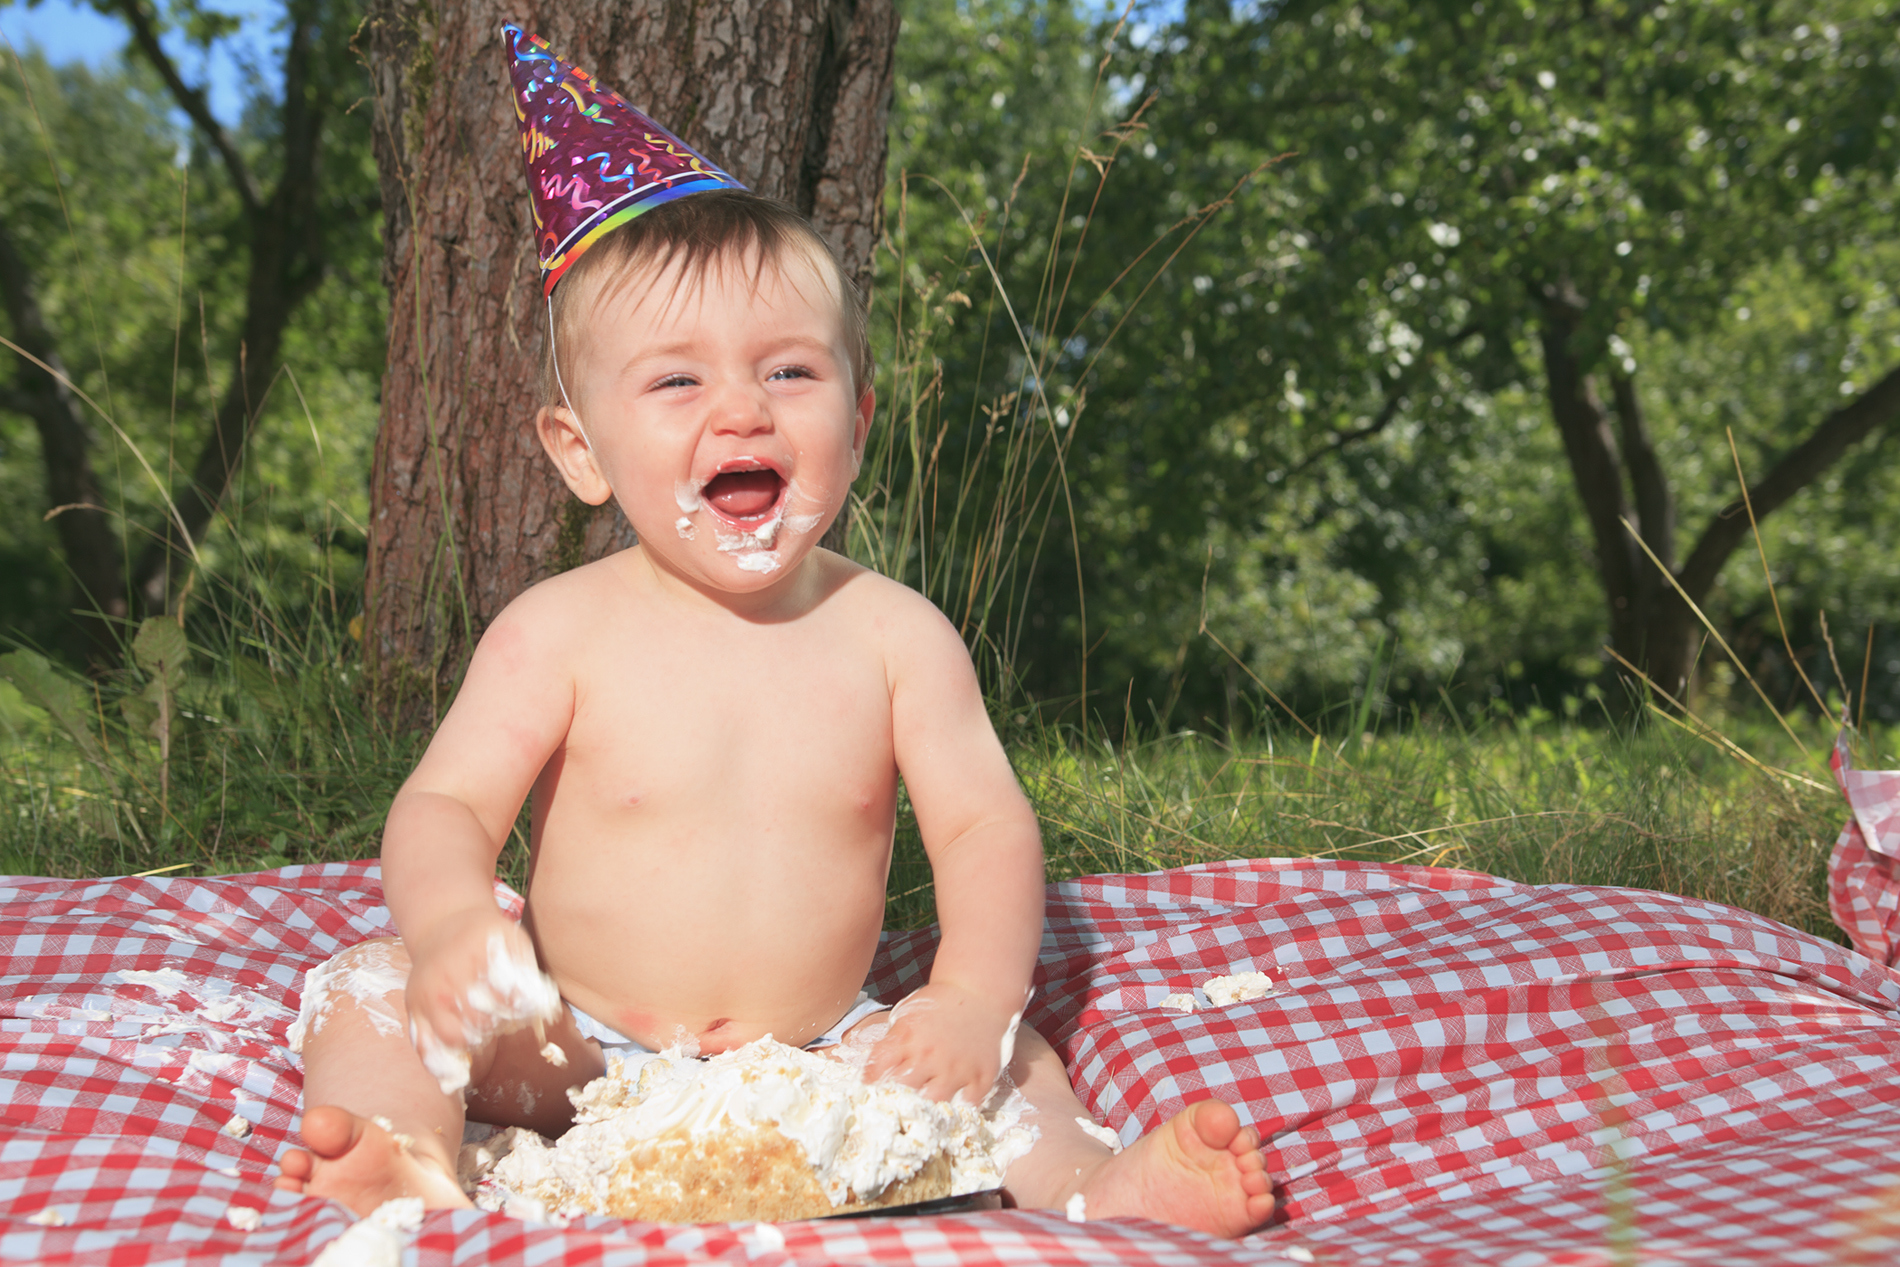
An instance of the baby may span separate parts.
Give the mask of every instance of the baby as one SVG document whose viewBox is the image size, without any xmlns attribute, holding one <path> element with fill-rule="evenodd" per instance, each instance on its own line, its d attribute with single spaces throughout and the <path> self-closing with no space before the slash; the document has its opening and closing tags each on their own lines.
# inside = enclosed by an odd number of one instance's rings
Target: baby
<svg viewBox="0 0 1900 1267">
<path fill-rule="evenodd" d="M 864 1077 L 898 1079 L 934 1098 L 982 1101 L 1005 1074 L 1030 1103 L 1041 1140 L 1006 1173 L 1006 1190 L 1019 1206 L 1062 1208 L 1080 1193 L 1090 1218 L 1137 1214 L 1232 1238 L 1260 1226 L 1274 1205 L 1255 1134 L 1221 1101 L 1198 1102 L 1118 1155 L 1092 1136 L 1058 1054 L 1028 1026 L 1016 1029 L 1043 928 L 1043 871 L 1038 826 L 989 721 L 970 660 L 954 627 L 922 596 L 819 546 L 857 474 L 874 411 L 863 304 L 823 240 L 787 207 L 742 191 L 714 191 L 665 203 L 596 241 L 553 294 L 547 401 L 535 420 L 540 441 L 574 495 L 595 506 L 614 498 L 637 534 L 638 545 L 541 583 L 513 601 L 482 637 L 455 703 L 390 810 L 382 857 L 387 903 L 402 937 L 345 950 L 330 970 L 351 980 L 305 1036 L 304 1149 L 285 1153 L 278 1188 L 333 1197 L 365 1214 L 390 1197 L 419 1196 L 430 1208 L 468 1205 L 453 1172 L 465 1117 L 559 1135 L 571 1121 L 566 1091 L 603 1074 L 605 1053 L 681 1045 L 708 1055 L 766 1036 L 813 1047 L 878 1032 Z M 858 995 L 878 944 L 901 775 L 931 863 L 942 938 L 928 982 L 892 1013 Z M 498 910 L 491 888 L 498 856 L 528 795 L 534 804 L 527 908 L 519 926 Z"/>
</svg>

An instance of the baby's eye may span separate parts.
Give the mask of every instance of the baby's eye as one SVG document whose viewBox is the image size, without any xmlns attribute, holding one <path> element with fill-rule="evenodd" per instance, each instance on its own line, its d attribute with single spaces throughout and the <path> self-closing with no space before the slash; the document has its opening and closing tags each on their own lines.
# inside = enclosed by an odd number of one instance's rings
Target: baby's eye
<svg viewBox="0 0 1900 1267">
<path fill-rule="evenodd" d="M 794 366 L 785 366 L 775 370 L 769 376 L 769 381 L 778 381 L 802 378 L 810 378 L 814 377 L 813 373 L 805 367 L 793 365 Z"/>
<path fill-rule="evenodd" d="M 693 386 L 697 384 L 697 380 L 688 374 L 681 373 L 666 376 L 655 384 L 655 389 L 662 389 Z"/>
</svg>

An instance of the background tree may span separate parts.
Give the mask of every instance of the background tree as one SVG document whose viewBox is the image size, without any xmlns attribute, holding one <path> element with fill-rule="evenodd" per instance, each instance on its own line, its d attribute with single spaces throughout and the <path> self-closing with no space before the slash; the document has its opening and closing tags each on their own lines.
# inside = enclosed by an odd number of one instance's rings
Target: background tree
<svg viewBox="0 0 1900 1267">
<path fill-rule="evenodd" d="M 278 378 L 286 335 L 300 306 L 317 290 L 374 205 L 374 189 L 340 152 L 362 154 L 364 127 L 344 113 L 362 84 L 347 43 L 358 18 L 348 3 L 294 0 L 285 7 L 278 97 L 256 96 L 242 127 L 230 130 L 211 112 L 204 85 L 189 83 L 160 39 L 174 29 L 201 52 L 236 29 L 235 20 L 182 0 L 162 12 L 143 0 L 100 0 L 97 8 L 125 22 L 133 56 L 147 68 L 129 112 L 49 100 L 43 113 L 26 103 L 27 64 L 16 62 L 18 121 L 30 127 L 10 145 L 9 167 L 24 174 L 35 156 L 37 177 L 8 189 L 9 212 L 0 222 L 0 293 L 18 349 L 0 406 L 32 419 L 37 431 L 47 497 L 94 663 L 116 660 L 119 620 L 164 611 L 195 561 Z M 233 303 L 198 322 L 203 356 L 221 353 L 228 365 L 203 434 L 168 434 L 155 473 L 166 487 L 137 529 L 113 521 L 115 493 L 95 468 L 96 426 L 71 384 L 73 374 L 97 362 L 101 397 L 110 409 L 109 375 L 98 306 L 84 302 L 88 275 L 57 316 L 48 310 L 45 262 L 72 260 L 81 275 L 110 264 L 113 251 L 169 235 L 182 244 L 194 228 L 211 238 L 207 268 L 233 276 Z M 189 122 L 189 154 L 218 173 L 200 185 L 198 206 L 220 213 L 209 222 L 175 183 L 167 193 L 164 162 L 138 152 L 132 138 L 161 146 L 169 129 L 150 116 L 154 91 Z M 146 392 L 170 386 L 175 417 L 181 379 L 182 303 L 176 303 L 163 348 L 143 345 Z M 77 206 L 51 192 L 55 182 L 76 177 L 92 201 Z M 79 234 L 106 228 L 103 256 L 89 260 Z M 139 227 L 137 214 L 162 208 L 165 213 Z M 171 468 L 179 447 L 196 456 Z M 188 288 L 181 275 L 173 291 L 181 301 Z M 98 179 L 102 168 L 124 183 Z"/>
<path fill-rule="evenodd" d="M 1497 670 L 1558 647 L 1570 685 L 1591 673 L 1601 638 L 1674 690 L 1686 687 L 1700 627 L 1621 521 L 1627 520 L 1692 599 L 1705 604 L 1747 530 L 1723 430 L 1733 425 L 1758 518 L 1807 488 L 1828 499 L 1840 458 L 1880 443 L 1900 409 L 1891 273 L 1900 53 L 1885 0 L 1741 7 L 1698 2 L 1669 5 L 1283 4 L 1236 9 L 1200 1 L 1148 28 L 1116 84 L 1131 105 L 1154 93 L 1141 144 L 1123 150 L 1096 212 L 1074 290 L 1094 294 L 1182 215 L 1219 197 L 1264 157 L 1294 150 L 1300 157 L 1240 194 L 1233 214 L 1214 219 L 1136 308 L 1139 274 L 1058 338 L 1054 373 L 1087 373 L 1094 404 L 1073 453 L 1089 605 L 1128 614 L 1097 650 L 1102 678 L 1164 701 L 1182 678 L 1217 674 L 1220 655 L 1194 640 L 1201 606 L 1264 680 L 1325 690 L 1381 661 L 1427 683 L 1453 674 L 1482 624 L 1496 624 Z M 1674 370 L 1726 360 L 1742 340 L 1758 349 L 1748 380 L 1700 383 L 1701 401 L 1664 400 L 1656 388 L 1695 379 Z M 1564 560 L 1586 555 L 1602 604 L 1589 629 L 1551 627 L 1578 611 Z M 1053 623 L 1074 626 L 1073 583 L 1054 566 L 1037 586 Z M 1774 353 L 1741 327 L 1764 293 L 1780 296 Z M 1532 628 L 1505 629 L 1494 600 L 1532 576 L 1541 594 L 1519 597 Z M 1519 428 L 1537 399 L 1562 444 L 1554 450 Z M 1044 695 L 1074 683 L 1055 656 L 1032 679 Z M 1520 500 L 1542 536 L 1492 513 Z M 1571 492 L 1547 482 L 1552 458 L 1570 471 Z M 1568 507 L 1580 507 L 1583 538 L 1571 546 Z"/>
<path fill-rule="evenodd" d="M 391 293 L 389 359 L 372 487 L 369 647 L 384 681 L 427 702 L 455 677 L 476 636 L 510 598 L 538 579 L 628 544 L 627 529 L 610 507 L 598 513 L 571 497 L 542 457 L 531 427 L 545 324 L 500 25 L 508 17 L 546 38 L 561 56 L 599 76 L 757 191 L 784 199 L 810 216 L 866 281 L 879 228 L 895 16 L 888 0 L 699 0 L 677 5 L 588 2 L 512 9 L 490 0 L 441 8 L 409 0 L 385 0 L 372 10 L 368 38 L 376 90 L 376 151 L 384 188 L 386 273 Z"/>
</svg>

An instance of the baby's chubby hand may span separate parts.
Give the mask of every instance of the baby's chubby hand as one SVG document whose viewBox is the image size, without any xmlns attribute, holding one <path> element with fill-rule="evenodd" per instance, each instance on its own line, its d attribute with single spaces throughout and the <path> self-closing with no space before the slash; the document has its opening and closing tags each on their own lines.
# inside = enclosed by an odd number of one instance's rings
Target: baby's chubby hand
<svg viewBox="0 0 1900 1267">
<path fill-rule="evenodd" d="M 472 1051 L 501 1032 L 558 1016 L 561 1003 L 557 987 L 539 968 L 532 943 L 519 926 L 496 910 L 467 912 L 444 919 L 410 947 L 412 968 L 405 995 L 410 1021 L 410 1035 L 424 1064 L 446 1094 L 467 1085 Z"/>
<path fill-rule="evenodd" d="M 979 1106 L 988 1098 L 1008 1058 L 1004 1048 L 1006 1034 L 1012 1041 L 1022 1005 L 997 1000 L 948 982 L 933 982 L 907 996 L 891 1013 L 888 1033 L 873 1046 L 863 1074 L 867 1083 L 888 1078 L 917 1089 L 936 1102 L 960 1097 L 964 1102 Z"/>
</svg>

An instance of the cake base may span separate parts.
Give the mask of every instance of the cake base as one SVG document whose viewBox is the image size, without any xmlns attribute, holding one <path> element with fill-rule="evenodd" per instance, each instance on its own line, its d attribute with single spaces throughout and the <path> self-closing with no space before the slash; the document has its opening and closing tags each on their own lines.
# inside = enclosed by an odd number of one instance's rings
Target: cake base
<svg viewBox="0 0 1900 1267">
<path fill-rule="evenodd" d="M 949 1158 L 941 1153 L 931 1158 L 915 1175 L 895 1181 L 875 1196 L 834 1206 L 818 1183 L 803 1147 L 768 1126 L 698 1136 L 678 1131 L 640 1144 L 607 1179 L 604 1212 L 622 1218 L 671 1223 L 752 1221 L 781 1222 L 865 1212 L 935 1200 L 951 1195 L 952 1168 Z"/>
</svg>

